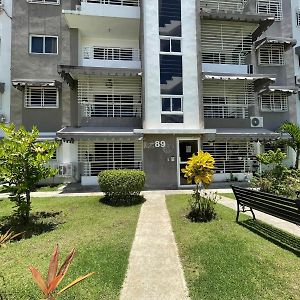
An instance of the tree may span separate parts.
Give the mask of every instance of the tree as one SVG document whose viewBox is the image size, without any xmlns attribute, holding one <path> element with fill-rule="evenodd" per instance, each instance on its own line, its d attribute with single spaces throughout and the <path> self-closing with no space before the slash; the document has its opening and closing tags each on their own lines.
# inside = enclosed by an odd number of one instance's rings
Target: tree
<svg viewBox="0 0 300 300">
<path fill-rule="evenodd" d="M 54 176 L 58 171 L 47 164 L 54 154 L 58 146 L 58 142 L 52 142 L 48 141 L 42 142 L 37 141 L 39 133 L 37 128 L 33 127 L 31 131 L 26 131 L 24 127 L 22 127 L 17 130 L 13 124 L 7 126 L 3 125 L 0 125 L 0 129 L 4 130 L 5 136 L 0 142 L 0 180 L 5 184 L 4 188 L 6 192 L 10 193 L 10 200 L 15 203 L 15 213 L 22 223 L 25 224 L 29 222 L 29 217 L 31 209 L 31 200 L 30 193 L 36 189 L 38 183 L 42 180 Z"/>
<path fill-rule="evenodd" d="M 281 125 L 280 130 L 283 133 L 287 133 L 290 137 L 289 139 L 285 141 L 286 145 L 290 147 L 295 151 L 296 155 L 295 168 L 298 169 L 299 169 L 300 148 L 300 126 L 294 123 L 288 122 L 286 122 Z"/>
</svg>

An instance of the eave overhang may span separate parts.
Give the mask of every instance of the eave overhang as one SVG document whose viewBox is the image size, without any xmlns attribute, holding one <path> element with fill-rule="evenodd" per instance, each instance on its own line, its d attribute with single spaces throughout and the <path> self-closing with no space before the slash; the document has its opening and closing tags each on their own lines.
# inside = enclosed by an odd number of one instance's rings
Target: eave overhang
<svg viewBox="0 0 300 300">
<path fill-rule="evenodd" d="M 65 127 L 57 132 L 57 136 L 64 141 L 86 140 L 88 140 L 106 137 L 121 137 L 119 138 L 126 137 L 137 138 L 140 136 L 134 132 L 134 128 L 118 127 Z"/>
<path fill-rule="evenodd" d="M 237 140 L 258 141 L 264 141 L 277 140 L 285 137 L 280 133 L 272 131 L 262 128 L 229 128 L 218 128 L 216 134 L 216 139 L 219 140 Z"/>
<path fill-rule="evenodd" d="M 280 92 L 288 94 L 288 95 L 297 94 L 299 90 L 297 87 L 293 86 L 269 86 L 262 89 L 257 93 L 260 94 L 266 94 L 276 92 Z"/>
<path fill-rule="evenodd" d="M 58 68 L 58 72 L 61 76 L 69 85 L 72 89 L 76 88 L 77 84 L 78 77 L 82 75 L 93 76 L 112 76 L 127 77 L 131 77 L 142 76 L 142 71 L 143 70 L 139 69 L 105 68 L 99 67 L 74 66 L 69 65 L 59 65 Z"/>
<path fill-rule="evenodd" d="M 253 32 L 252 37 L 253 41 L 256 41 L 261 34 L 264 32 L 274 23 L 275 19 L 276 18 L 272 15 L 252 14 L 240 12 L 231 12 L 220 10 L 212 10 L 208 11 L 202 10 L 201 9 L 200 16 L 203 19 L 220 20 L 224 21 L 241 22 L 255 23 L 258 24 L 258 28 Z"/>
<path fill-rule="evenodd" d="M 286 51 L 293 47 L 297 44 L 297 40 L 291 38 L 273 37 L 265 37 L 255 42 L 255 47 L 257 51 L 260 47 L 261 47 L 266 44 L 280 44 L 284 45 L 284 47 L 285 51 Z"/>
<path fill-rule="evenodd" d="M 15 79 L 13 80 L 12 81 L 12 85 L 16 88 L 20 90 L 23 90 L 25 87 L 30 86 L 49 87 L 56 87 L 60 89 L 62 87 L 62 83 L 60 81 L 54 80 L 47 80 L 29 79 Z"/>
<path fill-rule="evenodd" d="M 255 91 L 257 91 L 270 84 L 275 82 L 276 81 L 276 77 L 275 75 L 265 74 L 254 74 L 256 75 L 250 74 L 239 74 L 221 73 L 203 72 L 202 75 L 202 79 L 205 80 L 245 80 L 254 82 Z"/>
</svg>

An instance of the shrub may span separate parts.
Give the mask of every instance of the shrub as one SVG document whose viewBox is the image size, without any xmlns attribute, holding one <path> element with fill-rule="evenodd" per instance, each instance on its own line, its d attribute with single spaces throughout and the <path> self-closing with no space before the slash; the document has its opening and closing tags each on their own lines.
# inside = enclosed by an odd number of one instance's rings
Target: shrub
<svg viewBox="0 0 300 300">
<path fill-rule="evenodd" d="M 99 173 L 98 179 L 101 191 L 105 193 L 106 200 L 112 204 L 119 205 L 123 205 L 130 204 L 136 201 L 137 198 L 144 187 L 145 181 L 145 175 L 144 171 L 136 170 L 106 170 Z"/>
<path fill-rule="evenodd" d="M 193 222 L 208 222 L 213 220 L 216 219 L 217 215 L 215 209 L 215 205 L 217 204 L 219 197 L 216 193 L 210 193 L 204 192 L 199 195 L 199 202 L 195 193 L 192 195 L 192 199 L 190 202 L 190 210 L 188 214 L 187 213 L 187 218 L 191 220 Z"/>
<path fill-rule="evenodd" d="M 194 183 L 196 184 L 196 188 L 190 202 L 190 210 L 188 214 L 187 213 L 187 218 L 194 222 L 208 222 L 216 218 L 215 207 L 217 200 L 217 196 L 212 196 L 206 193 L 202 194 L 200 193 L 201 185 L 208 187 L 211 183 L 213 179 L 213 172 L 215 161 L 213 157 L 207 152 L 200 151 L 197 155 L 193 155 L 188 161 L 186 167 L 182 171 L 187 179 L 187 182 L 191 184 Z"/>
</svg>

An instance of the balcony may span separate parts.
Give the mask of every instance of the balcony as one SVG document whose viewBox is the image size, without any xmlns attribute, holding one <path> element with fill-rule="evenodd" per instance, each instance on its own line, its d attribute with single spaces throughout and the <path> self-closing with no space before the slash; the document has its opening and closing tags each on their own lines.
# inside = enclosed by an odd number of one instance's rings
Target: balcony
<svg viewBox="0 0 300 300">
<path fill-rule="evenodd" d="M 141 58 L 139 49 L 127 48 L 117 48 L 97 46 L 83 48 L 83 53 L 82 66 L 91 67 L 116 68 L 141 69 Z"/>
<path fill-rule="evenodd" d="M 200 9 L 203 10 L 220 10 L 234 12 L 243 12 L 244 10 L 245 5 L 247 4 L 247 0 L 200 0 Z"/>
<path fill-rule="evenodd" d="M 140 26 L 140 13 L 139 0 L 84 0 L 76 8 L 76 10 L 62 10 L 69 28 L 79 29 L 80 35 L 86 37 L 98 37 L 112 39 L 138 39 Z"/>
<path fill-rule="evenodd" d="M 115 17 L 119 18 L 140 19 L 140 0 L 82 0 L 80 5 L 76 6 L 76 11 L 72 11 L 77 14 L 101 17 Z M 73 12 L 71 11 L 64 11 L 67 12 Z"/>
</svg>

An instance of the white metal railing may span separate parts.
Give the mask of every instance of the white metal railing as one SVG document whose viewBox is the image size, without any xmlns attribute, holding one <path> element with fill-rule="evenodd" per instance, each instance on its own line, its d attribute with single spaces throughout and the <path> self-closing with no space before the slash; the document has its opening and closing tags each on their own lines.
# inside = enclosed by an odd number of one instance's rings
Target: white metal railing
<svg viewBox="0 0 300 300">
<path fill-rule="evenodd" d="M 102 95 L 98 102 L 81 103 L 82 109 L 82 116 L 87 117 L 141 117 L 141 102 L 133 103 L 133 96 L 124 96 L 120 95 L 119 97 L 112 97 L 109 95 Z"/>
<path fill-rule="evenodd" d="M 259 99 L 261 111 L 270 112 L 283 112 L 288 111 L 288 97 L 286 93 L 276 92 L 272 92 L 272 93 L 260 95 Z"/>
<path fill-rule="evenodd" d="M 225 64 L 234 64 L 239 65 L 246 64 L 245 59 L 248 54 L 251 53 L 253 43 L 252 38 L 252 34 L 257 27 L 258 24 L 241 22 L 221 21 L 216 22 L 213 20 L 203 20 L 201 28 L 201 37 L 202 59 L 204 63 Z"/>
<path fill-rule="evenodd" d="M 259 52 L 258 63 L 261 65 L 285 65 L 284 50 L 284 45 L 280 44 L 266 44 L 259 48 Z"/>
<path fill-rule="evenodd" d="M 95 76 L 80 76 L 78 79 L 78 102 L 82 108 L 82 117 L 141 117 L 141 94 L 142 90 L 141 79 L 140 77 L 127 77 L 105 76 L 101 77 Z"/>
<path fill-rule="evenodd" d="M 247 142 L 239 141 L 237 142 L 223 142 L 203 143 L 203 150 L 208 152 L 214 157 L 215 161 L 215 173 L 245 173 L 250 171 L 251 166 L 251 162 L 255 159 L 254 154 L 254 147 L 253 143 Z"/>
<path fill-rule="evenodd" d="M 79 142 L 78 149 L 78 158 L 79 162 L 83 165 L 83 176 L 97 176 L 101 171 L 109 169 L 142 169 L 143 151 L 143 145 L 142 141 L 113 141 L 111 142 Z"/>
<path fill-rule="evenodd" d="M 95 46 L 91 47 L 84 47 L 83 50 L 83 55 L 84 59 L 110 60 L 125 61 L 139 61 L 141 60 L 140 51 L 139 49 L 127 48 L 106 47 L 98 46 Z"/>
<path fill-rule="evenodd" d="M 203 9 L 209 9 L 220 10 L 233 11 L 242 12 L 244 9 L 244 7 L 248 0 L 200 0 L 200 8 Z"/>
<path fill-rule="evenodd" d="M 108 5 L 115 5 L 126 6 L 130 6 L 139 7 L 140 5 L 140 0 L 81 0 L 81 2 L 90 3 L 94 3 Z"/>
<path fill-rule="evenodd" d="M 257 0 L 256 5 L 256 7 L 257 13 L 262 14 L 272 14 L 275 16 L 275 20 L 277 21 L 281 21 L 283 17 L 282 0 Z"/>
<path fill-rule="evenodd" d="M 248 118 L 248 106 L 254 104 L 255 99 L 254 88 L 253 83 L 250 83 L 245 80 L 235 80 L 231 81 L 217 80 L 204 80 L 203 85 L 203 94 L 204 116 L 207 118 L 241 118 L 243 119 Z"/>
</svg>

